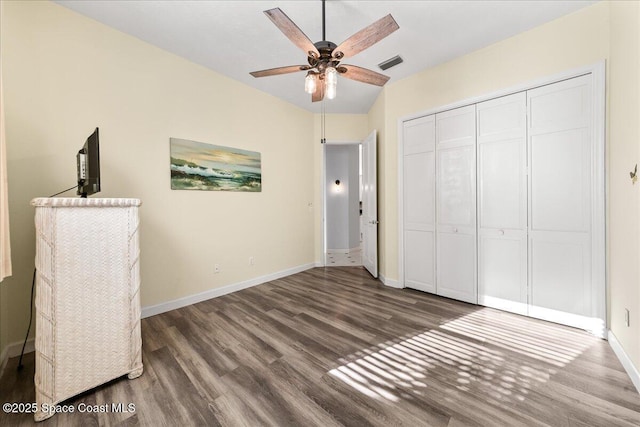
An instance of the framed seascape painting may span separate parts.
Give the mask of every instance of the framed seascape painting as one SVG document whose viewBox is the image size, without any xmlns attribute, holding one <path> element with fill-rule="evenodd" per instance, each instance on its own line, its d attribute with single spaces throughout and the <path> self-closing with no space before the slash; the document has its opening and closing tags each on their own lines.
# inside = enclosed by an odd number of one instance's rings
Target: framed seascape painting
<svg viewBox="0 0 640 427">
<path fill-rule="evenodd" d="M 171 189 L 176 190 L 198 190 L 252 192 L 261 192 L 261 153 L 175 138 L 170 138 L 171 176 Z"/>
</svg>

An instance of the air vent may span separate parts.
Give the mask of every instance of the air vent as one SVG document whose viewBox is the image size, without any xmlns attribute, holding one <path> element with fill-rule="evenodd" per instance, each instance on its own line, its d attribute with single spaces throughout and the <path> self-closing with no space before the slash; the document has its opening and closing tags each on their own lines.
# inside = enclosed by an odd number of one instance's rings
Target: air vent
<svg viewBox="0 0 640 427">
<path fill-rule="evenodd" d="M 383 70 L 386 70 L 403 62 L 403 59 L 398 55 L 396 56 L 391 58 L 377 65 Z"/>
</svg>

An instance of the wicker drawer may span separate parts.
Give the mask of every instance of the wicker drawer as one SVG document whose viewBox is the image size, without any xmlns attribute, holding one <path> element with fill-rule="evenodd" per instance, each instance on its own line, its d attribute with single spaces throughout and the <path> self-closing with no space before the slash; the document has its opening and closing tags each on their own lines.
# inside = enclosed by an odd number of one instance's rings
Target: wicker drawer
<svg viewBox="0 0 640 427">
<path fill-rule="evenodd" d="M 35 206 L 36 244 L 36 361 L 35 382 L 38 410 L 35 414 L 35 421 L 42 421 L 54 414 L 42 412 L 43 404 L 53 405 L 92 388 L 124 375 L 134 379 L 142 374 L 139 289 L 140 285 L 139 265 L 138 210 L 141 201 L 134 199 L 122 199 L 38 198 L 31 202 Z"/>
</svg>

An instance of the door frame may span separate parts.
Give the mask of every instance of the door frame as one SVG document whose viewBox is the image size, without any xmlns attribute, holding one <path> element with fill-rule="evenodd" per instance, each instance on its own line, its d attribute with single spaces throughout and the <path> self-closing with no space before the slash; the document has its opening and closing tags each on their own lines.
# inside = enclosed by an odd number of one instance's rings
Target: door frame
<svg viewBox="0 0 640 427">
<path fill-rule="evenodd" d="M 322 261 L 321 263 L 323 267 L 327 267 L 327 225 L 326 221 L 327 215 L 327 208 L 326 193 L 327 189 L 326 182 L 326 145 L 361 145 L 362 141 L 352 140 L 344 140 L 338 139 L 336 140 L 327 140 L 322 144 L 321 155 L 321 181 L 320 185 L 321 189 L 321 208 L 322 216 L 321 220 L 322 226 Z"/>
<path fill-rule="evenodd" d="M 592 314 L 603 321 L 603 330 L 592 331 L 595 335 L 604 337 L 609 326 L 607 307 L 607 295 L 609 286 L 606 276 L 607 265 L 606 252 L 606 189 L 608 184 L 605 173 L 606 137 L 605 133 L 606 119 L 606 61 L 602 60 L 595 63 L 539 78 L 507 88 L 401 117 L 397 120 L 398 188 L 398 287 L 404 287 L 405 280 L 404 261 L 404 197 L 403 164 L 404 155 L 403 144 L 403 126 L 405 122 L 425 116 L 443 112 L 457 108 L 482 102 L 585 75 L 591 75 L 593 87 L 593 114 L 595 121 L 592 125 L 594 144 L 593 178 L 597 184 L 592 189 L 593 204 L 592 209 L 592 278 L 593 294 L 597 297 L 593 303 Z"/>
</svg>

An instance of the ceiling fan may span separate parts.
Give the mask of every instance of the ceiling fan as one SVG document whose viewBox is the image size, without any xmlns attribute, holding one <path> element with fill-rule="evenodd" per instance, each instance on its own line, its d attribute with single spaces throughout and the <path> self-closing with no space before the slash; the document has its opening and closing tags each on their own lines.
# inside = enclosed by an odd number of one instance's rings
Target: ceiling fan
<svg viewBox="0 0 640 427">
<path fill-rule="evenodd" d="M 312 102 L 322 101 L 326 95 L 327 99 L 332 99 L 336 96 L 337 77 L 338 73 L 349 79 L 379 86 L 383 86 L 389 79 L 389 77 L 371 70 L 353 65 L 340 64 L 341 60 L 355 55 L 383 39 L 399 28 L 393 17 L 389 14 L 354 34 L 339 45 L 326 40 L 325 33 L 325 0 L 322 0 L 322 41 L 313 43 L 300 29 L 280 8 L 276 8 L 264 11 L 269 18 L 291 41 L 308 55 L 307 60 L 308 64 L 288 66 L 256 71 L 249 73 L 255 77 L 264 77 L 303 71 L 308 71 L 305 80 L 305 92 L 312 94 Z"/>
</svg>

